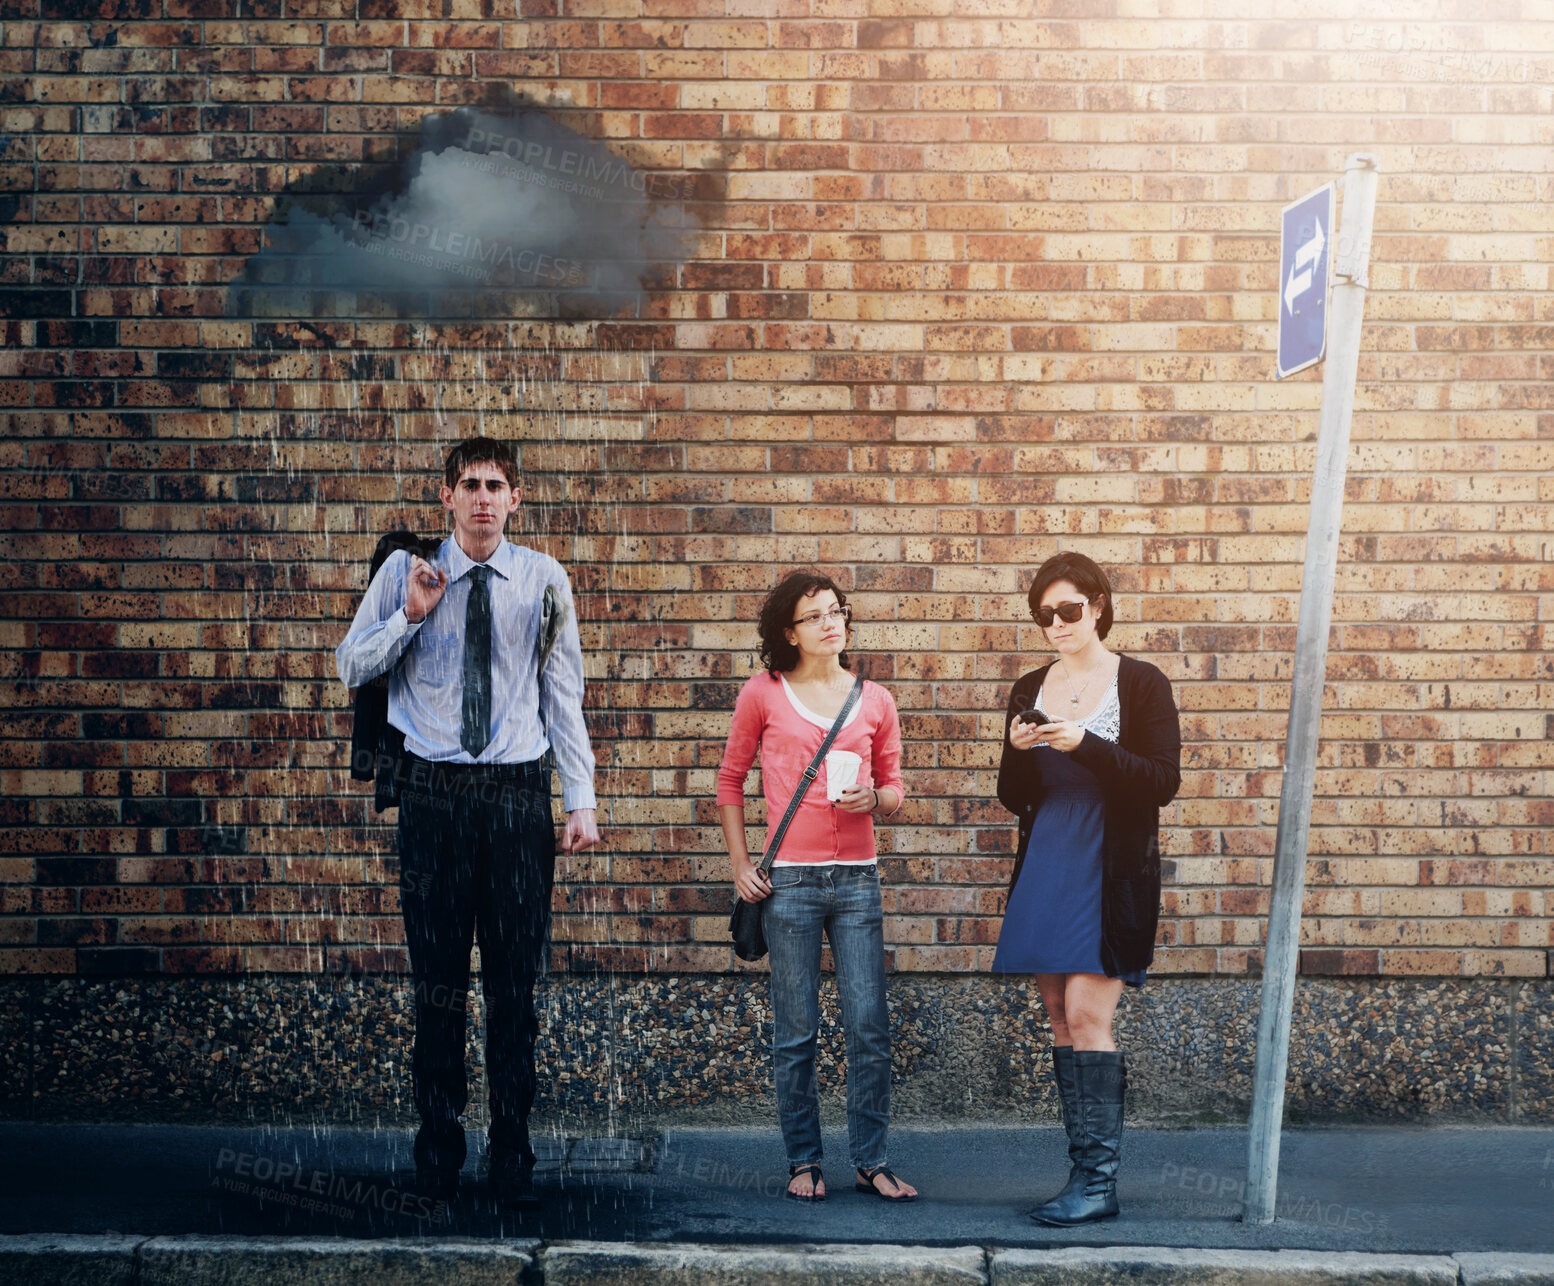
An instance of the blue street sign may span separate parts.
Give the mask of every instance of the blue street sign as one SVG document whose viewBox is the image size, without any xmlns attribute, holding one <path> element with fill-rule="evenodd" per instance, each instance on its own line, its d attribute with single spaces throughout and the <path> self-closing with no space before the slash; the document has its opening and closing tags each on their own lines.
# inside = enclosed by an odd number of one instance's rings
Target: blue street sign
<svg viewBox="0 0 1554 1286">
<path fill-rule="evenodd" d="M 1277 376 L 1282 379 L 1321 360 L 1325 351 L 1329 266 L 1332 258 L 1334 185 L 1330 183 L 1285 207 L 1282 212 L 1279 272 Z"/>
</svg>

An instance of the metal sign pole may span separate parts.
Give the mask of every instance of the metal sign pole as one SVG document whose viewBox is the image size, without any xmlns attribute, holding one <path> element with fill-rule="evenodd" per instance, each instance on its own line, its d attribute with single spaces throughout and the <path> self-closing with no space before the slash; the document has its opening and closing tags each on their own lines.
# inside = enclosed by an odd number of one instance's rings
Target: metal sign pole
<svg viewBox="0 0 1554 1286">
<path fill-rule="evenodd" d="M 1268 1223 L 1274 1218 L 1281 1128 L 1311 807 L 1349 441 L 1363 317 L 1378 170 L 1375 156 L 1355 153 L 1346 163 L 1341 230 L 1329 318 L 1330 333 L 1322 393 L 1319 432 L 1299 614 L 1258 1027 L 1247 1186 L 1242 1221 Z"/>
</svg>

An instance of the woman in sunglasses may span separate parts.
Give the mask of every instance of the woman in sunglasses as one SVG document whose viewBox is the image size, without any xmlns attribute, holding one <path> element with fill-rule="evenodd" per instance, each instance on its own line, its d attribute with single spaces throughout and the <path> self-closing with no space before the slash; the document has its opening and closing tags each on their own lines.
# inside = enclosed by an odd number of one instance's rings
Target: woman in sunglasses
<svg viewBox="0 0 1554 1286">
<path fill-rule="evenodd" d="M 772 591 L 760 612 L 760 655 L 766 669 L 750 678 L 739 692 L 718 780 L 718 802 L 738 895 L 747 902 L 763 902 L 762 924 L 769 951 L 778 1113 L 789 1163 L 788 1198 L 804 1201 L 824 1201 L 816 1062 L 822 934 L 830 941 L 846 1040 L 849 1139 L 858 1190 L 894 1201 L 912 1200 L 916 1189 L 897 1179 L 885 1164 L 891 1073 L 881 901 L 872 816 L 894 814 L 904 798 L 898 715 L 887 690 L 866 680 L 811 783 L 803 777 L 856 685 L 846 653 L 851 616 L 844 594 L 828 576 L 795 571 Z M 746 849 L 744 784 L 758 748 L 769 826 L 775 829 L 796 793 L 803 793 L 767 878 L 763 878 Z"/>
<path fill-rule="evenodd" d="M 1032 614 L 1056 658 L 1019 679 L 1011 692 L 998 784 L 998 799 L 1019 818 L 1018 855 L 992 970 L 1034 975 L 1052 1029 L 1054 1074 L 1067 1131 L 1071 1173 L 1063 1191 L 1031 1212 L 1031 1219 L 1050 1226 L 1072 1226 L 1118 1214 L 1115 1186 L 1123 1118 L 1126 1067 L 1111 1030 L 1123 985 L 1142 986 L 1152 957 L 1160 902 L 1159 809 L 1173 799 L 1180 785 L 1180 729 L 1169 682 L 1158 667 L 1111 651 L 1104 644 L 1114 618 L 1109 578 L 1090 558 L 1063 552 L 1042 564 L 1028 594 Z"/>
</svg>

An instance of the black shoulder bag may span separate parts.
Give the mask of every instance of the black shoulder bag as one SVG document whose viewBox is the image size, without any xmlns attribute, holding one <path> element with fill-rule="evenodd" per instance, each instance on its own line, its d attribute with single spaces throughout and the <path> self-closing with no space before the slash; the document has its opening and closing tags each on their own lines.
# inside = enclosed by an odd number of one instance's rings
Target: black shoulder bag
<svg viewBox="0 0 1554 1286">
<path fill-rule="evenodd" d="M 780 823 L 771 836 L 758 868 L 763 877 L 767 875 L 789 826 L 803 797 L 818 775 L 819 767 L 840 729 L 861 695 L 864 680 L 859 677 L 809 766 L 804 771 L 801 781 Z M 762 927 L 762 902 L 747 902 L 737 896 L 730 919 L 730 928 L 736 957 L 746 961 L 755 961 L 766 955 L 767 947 Z"/>
</svg>

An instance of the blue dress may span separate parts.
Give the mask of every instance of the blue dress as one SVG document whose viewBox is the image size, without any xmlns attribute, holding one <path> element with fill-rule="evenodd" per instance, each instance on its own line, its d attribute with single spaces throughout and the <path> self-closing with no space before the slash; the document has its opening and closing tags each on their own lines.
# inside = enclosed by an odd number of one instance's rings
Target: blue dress
<svg viewBox="0 0 1554 1286">
<path fill-rule="evenodd" d="M 1035 814 L 1019 878 L 1009 898 L 991 971 L 1006 973 L 1105 973 L 1100 958 L 1103 866 L 1104 795 L 1097 777 L 1068 754 L 1047 746 L 1037 746 L 1026 753 L 1043 755 L 1041 774 L 1045 789 Z M 1115 743 L 1121 721 L 1116 679 L 1096 709 L 1080 723 L 1088 731 Z M 1126 984 L 1140 988 L 1145 980 L 1145 969 L 1119 975 Z"/>
</svg>

